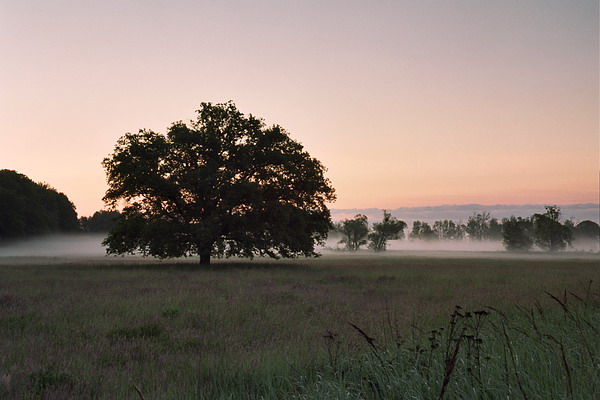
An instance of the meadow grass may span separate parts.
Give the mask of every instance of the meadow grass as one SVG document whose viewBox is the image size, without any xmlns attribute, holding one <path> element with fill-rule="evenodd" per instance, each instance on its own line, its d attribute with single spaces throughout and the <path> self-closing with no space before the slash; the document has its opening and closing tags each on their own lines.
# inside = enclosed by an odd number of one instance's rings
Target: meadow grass
<svg viewBox="0 0 600 400">
<path fill-rule="evenodd" d="M 563 292 L 563 296 L 548 295 L 558 303 L 556 307 L 542 307 L 538 304 L 531 308 L 520 307 L 517 312 L 508 314 L 492 307 L 468 312 L 457 306 L 446 324 L 417 337 L 405 338 L 396 334 L 379 346 L 375 339 L 358 327 L 354 327 L 365 340 L 365 345 L 370 351 L 359 354 L 351 354 L 331 361 L 315 378 L 298 380 L 295 386 L 303 389 L 285 398 L 386 399 L 498 399 L 502 398 L 543 399 L 597 399 L 600 394 L 600 351 L 597 345 L 600 341 L 600 293 L 592 292 L 590 284 L 590 290 L 581 295 Z"/>
<path fill-rule="evenodd" d="M 599 387 L 592 386 L 580 393 L 581 381 L 590 375 L 575 368 L 575 360 L 591 358 L 592 372 L 598 377 L 598 354 L 587 351 L 597 332 L 584 330 L 586 321 L 598 321 L 598 308 L 594 302 L 594 285 L 587 293 L 589 280 L 600 281 L 600 268 L 597 258 L 546 257 L 542 258 L 490 258 L 486 255 L 458 257 L 429 257 L 390 252 L 384 255 L 326 255 L 318 259 L 283 261 L 222 261 L 205 268 L 189 262 L 158 262 L 137 259 L 59 260 L 30 264 L 21 259 L 0 265 L 0 398 L 130 398 L 134 399 L 229 398 L 438 398 L 456 343 L 460 343 L 443 397 L 471 390 L 472 398 L 492 398 L 507 386 L 514 397 L 523 397 L 518 384 L 526 386 L 522 391 L 533 393 L 536 385 L 559 382 L 555 392 L 578 399 Z M 465 352 L 474 346 L 472 320 L 456 316 L 462 336 L 452 337 L 448 329 L 431 340 L 433 328 L 444 326 L 458 304 L 465 310 L 486 310 L 491 313 L 478 334 L 485 338 L 485 350 L 481 347 L 477 374 L 494 368 L 496 373 L 484 374 L 491 383 L 477 386 L 482 378 L 460 365 L 475 362 Z M 519 347 L 524 340 L 518 329 L 532 334 L 530 316 L 514 306 L 532 307 L 536 304 L 544 315 L 544 335 L 540 347 Z M 564 290 L 589 296 L 571 312 L 583 319 L 570 318 L 559 303 L 545 293 L 554 293 L 559 300 Z M 539 372 L 533 367 L 558 358 L 554 372 Z M 563 390 L 569 382 L 562 375 L 572 370 L 571 391 Z M 583 333 L 568 335 L 574 324 Z M 439 346 L 426 352 L 433 339 Z M 376 339 L 370 345 L 366 337 Z"/>
</svg>

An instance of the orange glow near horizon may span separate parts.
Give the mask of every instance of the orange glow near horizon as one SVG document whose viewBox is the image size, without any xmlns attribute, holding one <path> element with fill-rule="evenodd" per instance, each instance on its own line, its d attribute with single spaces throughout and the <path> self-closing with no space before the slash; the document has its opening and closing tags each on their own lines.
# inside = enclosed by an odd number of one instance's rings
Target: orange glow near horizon
<svg viewBox="0 0 600 400">
<path fill-rule="evenodd" d="M 0 169 L 12 169 L 57 188 L 74 202 L 80 215 L 89 215 L 101 208 L 106 185 L 101 163 L 122 135 L 145 127 L 162 133 L 174 121 L 192 119 L 201 101 L 234 101 L 241 112 L 262 117 L 267 124 L 280 124 L 314 156 L 323 162 L 339 198 L 332 208 L 390 208 L 450 204 L 554 204 L 597 203 L 599 199 L 600 142 L 599 133 L 598 1 L 571 2 L 532 0 L 515 3 L 496 2 L 454 3 L 400 1 L 370 4 L 361 1 L 232 3 L 143 3 L 125 1 L 106 4 L 6 0 L 0 6 L 0 88 Z"/>
</svg>

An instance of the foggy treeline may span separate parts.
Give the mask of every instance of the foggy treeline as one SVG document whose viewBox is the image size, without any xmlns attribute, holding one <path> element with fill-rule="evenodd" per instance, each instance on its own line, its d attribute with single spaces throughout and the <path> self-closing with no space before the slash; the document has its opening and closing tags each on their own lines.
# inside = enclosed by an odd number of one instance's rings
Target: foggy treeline
<svg viewBox="0 0 600 400">
<path fill-rule="evenodd" d="M 544 213 L 535 213 L 528 217 L 494 218 L 489 211 L 474 213 L 464 222 L 445 218 L 430 222 L 415 219 L 410 227 L 383 209 L 382 220 L 371 223 L 366 215 L 358 214 L 353 218 L 347 218 L 335 224 L 329 236 L 336 241 L 337 247 L 350 251 L 366 248 L 376 251 L 383 251 L 389 248 L 398 248 L 398 243 L 412 243 L 439 249 L 486 250 L 531 251 L 560 251 L 568 249 L 600 251 L 600 228 L 596 222 L 585 220 L 577 223 L 570 219 L 563 219 L 560 208 L 556 206 L 546 206 Z M 118 211 L 97 211 L 91 216 L 78 218 L 73 204 L 66 196 L 45 183 L 35 183 L 24 175 L 11 170 L 0 170 L 0 244 L 19 239 L 33 238 L 29 246 L 40 250 L 60 247 L 58 243 L 67 239 L 56 234 L 88 233 L 107 234 L 112 228 L 121 215 Z M 97 235 L 86 240 L 93 240 L 95 244 L 86 243 L 82 248 L 93 247 L 95 253 L 100 253 L 102 237 Z M 40 235 L 56 235 L 49 241 L 39 241 Z M 72 234 L 67 241 L 74 240 Z"/>
<path fill-rule="evenodd" d="M 556 206 L 546 206 L 545 213 L 537 213 L 525 218 L 513 216 L 499 220 L 486 211 L 472 214 L 465 223 L 448 219 L 436 220 L 431 224 L 425 221 L 415 220 L 411 229 L 404 232 L 407 224 L 394 218 L 385 209 L 383 222 L 373 224 L 373 230 L 369 226 L 368 217 L 361 214 L 349 219 L 345 219 L 337 223 L 332 233 L 334 237 L 338 237 L 343 249 L 353 251 L 366 247 L 377 251 L 386 250 L 386 245 L 375 247 L 372 238 L 377 226 L 380 231 L 390 232 L 386 240 L 404 239 L 412 242 L 431 243 L 449 242 L 478 244 L 488 242 L 499 242 L 506 250 L 523 252 L 532 250 L 553 251 L 560 251 L 570 248 L 584 249 L 599 251 L 600 229 L 597 223 L 588 220 L 577 223 L 569 219 L 562 220 L 560 208 Z M 392 231 L 390 221 L 397 226 L 402 226 L 401 230 Z"/>
</svg>

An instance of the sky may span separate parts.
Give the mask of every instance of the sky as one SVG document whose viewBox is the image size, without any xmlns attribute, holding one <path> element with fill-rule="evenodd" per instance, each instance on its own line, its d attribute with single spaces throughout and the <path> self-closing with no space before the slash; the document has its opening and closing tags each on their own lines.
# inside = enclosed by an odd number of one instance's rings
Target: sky
<svg viewBox="0 0 600 400">
<path fill-rule="evenodd" d="M 599 203 L 599 8 L 597 0 L 396 1 L 171 1 L 2 0 L 0 8 L 0 169 L 14 169 L 37 182 L 46 182 L 70 197 L 80 215 L 90 215 L 104 206 L 101 199 L 107 187 L 101 161 L 111 153 L 119 136 L 145 128 L 164 133 L 173 121 L 194 119 L 201 102 L 234 102 L 240 111 L 264 118 L 266 125 L 279 124 L 326 166 L 338 198 L 331 208 L 389 208 L 459 204 L 554 204 Z"/>
</svg>

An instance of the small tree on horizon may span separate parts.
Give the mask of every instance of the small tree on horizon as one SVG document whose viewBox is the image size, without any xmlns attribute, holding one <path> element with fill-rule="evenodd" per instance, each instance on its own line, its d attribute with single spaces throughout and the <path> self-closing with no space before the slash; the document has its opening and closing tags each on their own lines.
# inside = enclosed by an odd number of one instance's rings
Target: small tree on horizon
<svg viewBox="0 0 600 400">
<path fill-rule="evenodd" d="M 466 226 L 466 231 L 468 234 L 470 239 L 479 240 L 484 240 L 488 239 L 488 235 L 490 228 L 490 213 L 485 211 L 480 213 L 474 213 L 468 220 Z"/>
<path fill-rule="evenodd" d="M 413 239 L 424 240 L 435 240 L 437 237 L 436 233 L 431 227 L 428 223 L 417 220 L 413 222 L 411 233 L 409 234 L 409 238 Z"/>
<path fill-rule="evenodd" d="M 559 251 L 563 250 L 569 245 L 573 239 L 573 235 L 571 229 L 568 225 L 561 224 L 560 220 L 561 212 L 559 207 L 555 205 L 551 206 L 546 206 L 546 212 L 542 214 L 534 214 L 532 218 L 533 219 L 535 243 L 541 248 L 550 251 Z"/>
<path fill-rule="evenodd" d="M 507 251 L 523 252 L 528 251 L 532 248 L 534 243 L 533 236 L 533 225 L 531 219 L 511 216 L 510 218 L 504 218 L 502 221 L 502 226 L 503 244 Z"/>
<path fill-rule="evenodd" d="M 465 228 L 461 223 L 455 223 L 454 221 L 445 219 L 447 220 L 439 220 L 435 221 L 433 225 L 433 229 L 439 240 L 458 240 L 464 238 Z"/>
<path fill-rule="evenodd" d="M 583 239 L 592 240 L 596 240 L 596 241 L 600 240 L 600 226 L 595 222 L 589 220 L 585 220 L 575 225 L 573 234 L 575 238 L 579 240 Z"/>
<path fill-rule="evenodd" d="M 386 250 L 388 241 L 391 240 L 400 239 L 404 237 L 404 230 L 408 225 L 403 221 L 398 220 L 394 217 L 387 210 L 383 210 L 383 218 L 382 222 L 373 224 L 373 231 L 368 236 L 370 241 L 368 247 L 377 252 Z"/>
<path fill-rule="evenodd" d="M 337 229 L 343 237 L 338 243 L 344 244 L 346 249 L 350 251 L 356 251 L 363 245 L 367 245 L 367 237 L 369 232 L 368 225 L 368 219 L 366 215 L 358 214 L 352 219 L 346 219 L 337 224 Z"/>
</svg>

